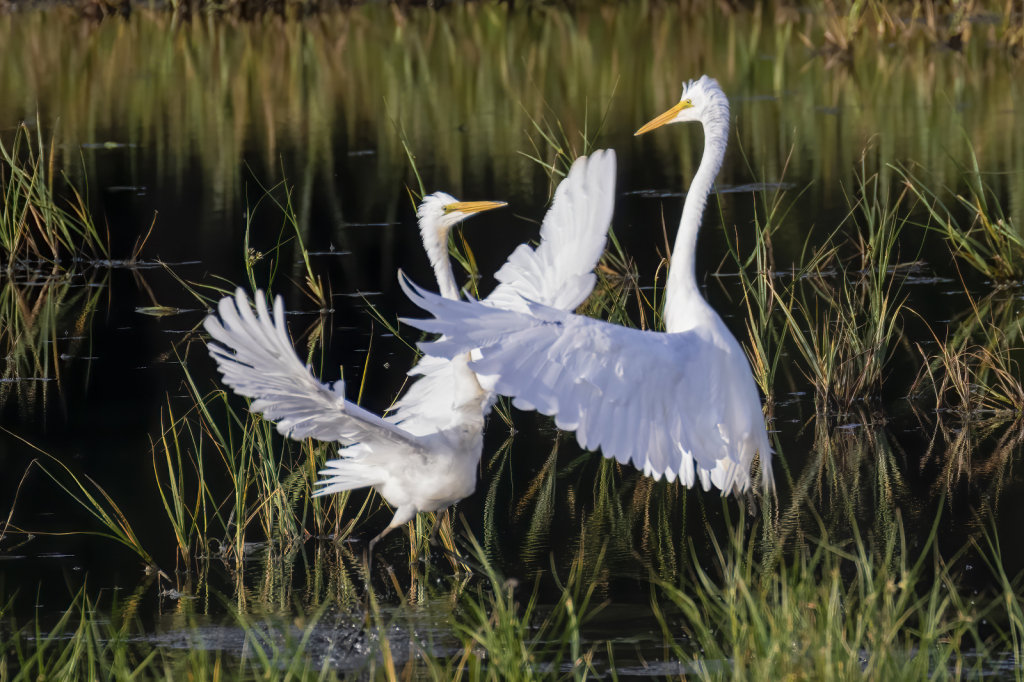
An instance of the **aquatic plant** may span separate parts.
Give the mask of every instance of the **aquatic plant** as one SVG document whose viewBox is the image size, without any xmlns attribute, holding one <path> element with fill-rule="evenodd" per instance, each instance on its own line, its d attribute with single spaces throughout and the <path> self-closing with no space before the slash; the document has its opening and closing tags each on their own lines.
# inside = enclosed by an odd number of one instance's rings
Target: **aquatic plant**
<svg viewBox="0 0 1024 682">
<path fill-rule="evenodd" d="M 1021 383 L 1019 367 L 1011 354 L 1017 349 L 1010 347 L 1005 336 L 996 328 L 990 336 L 994 343 L 985 345 L 972 343 L 968 337 L 958 342 L 936 338 L 937 352 L 924 357 L 925 362 L 911 390 L 911 395 L 922 396 L 929 392 L 933 394 L 936 409 L 951 409 L 966 417 L 981 412 L 1008 412 L 1015 415 L 1024 412 L 1024 388 Z"/>
<path fill-rule="evenodd" d="M 10 437 L 20 441 L 41 455 L 29 465 L 38 467 L 71 499 L 84 511 L 103 527 L 106 531 L 81 530 L 62 533 L 44 533 L 52 535 L 71 535 L 78 534 L 93 535 L 115 541 L 130 549 L 144 561 L 148 572 L 160 571 L 150 554 L 144 549 L 128 517 L 104 488 L 86 475 L 76 473 L 63 462 L 20 437 L 0 427 Z M 5 532 L 15 532 L 25 535 L 41 533 L 15 527 L 9 520 L 5 525 Z"/>
<path fill-rule="evenodd" d="M 985 674 L 983 660 L 1009 644 L 1016 653 L 1018 627 L 994 641 L 980 634 L 977 623 L 1004 602 L 1009 609 L 1020 609 L 1020 596 L 1009 581 L 1004 581 L 1000 598 L 981 606 L 959 592 L 952 563 L 939 557 L 937 521 L 921 545 L 911 552 L 899 517 L 891 532 L 869 546 L 856 531 L 852 544 L 835 544 L 823 526 L 820 539 L 807 550 L 765 572 L 752 555 L 750 542 L 739 527 L 731 533 L 725 546 L 715 543 L 717 577 L 695 562 L 680 585 L 659 583 L 660 590 L 681 611 L 682 624 L 674 627 L 666 616 L 660 615 L 667 642 L 690 673 L 701 680 L 790 679 L 810 678 L 824 680 L 880 679 L 917 680 L 979 678 Z M 678 643 L 680 629 L 688 633 L 690 641 Z M 661 615 L 664 607 L 654 598 L 651 606 Z M 997 549 L 993 547 L 988 560 L 998 563 Z"/>
<path fill-rule="evenodd" d="M 13 628 L 0 635 L 0 674 L 6 682 L 58 675 L 161 680 L 188 677 L 196 679 L 331 679 L 343 672 L 391 682 L 407 676 L 446 680 L 583 680 L 591 676 L 620 675 L 615 659 L 639 652 L 635 638 L 607 639 L 588 624 L 607 604 L 594 604 L 605 588 L 605 575 L 584 570 L 584 552 L 595 551 L 598 568 L 606 549 L 580 550 L 549 606 L 542 605 L 537 583 L 531 588 L 498 572 L 474 537 L 466 535 L 464 548 L 478 573 L 469 583 L 459 579 L 426 582 L 408 591 L 392 573 L 397 594 L 410 596 L 397 607 L 382 603 L 382 594 L 369 589 L 362 600 L 347 592 L 309 603 L 264 601 L 235 604 L 227 600 L 219 628 L 234 642 L 227 651 L 209 648 L 218 629 L 171 631 L 160 637 L 138 637 L 137 596 L 150 587 L 145 580 L 130 599 L 103 607 L 82 587 L 54 625 L 45 630 L 37 619 L 19 627 L 9 614 L 18 595 L 0 602 L 0 617 Z M 730 527 L 723 543 L 711 538 L 711 557 L 703 558 L 691 542 L 691 561 L 675 579 L 651 578 L 651 613 L 663 632 L 659 665 L 699 679 L 889 679 L 983 679 L 1007 657 L 1021 656 L 1024 626 L 1019 579 L 1011 579 L 1001 567 L 1001 548 L 988 529 L 957 553 L 939 552 L 938 520 L 920 537 L 908 537 L 898 514 L 883 532 L 866 542 L 853 522 L 851 540 L 841 541 L 819 525 L 820 540 L 807 536 L 790 560 L 763 562 L 742 522 Z M 956 566 L 967 553 L 978 556 L 997 577 L 992 599 L 964 595 L 958 587 Z M 439 605 L 449 624 L 447 632 L 411 626 L 429 614 L 428 604 Z M 292 557 L 269 556 L 265 565 L 279 572 Z M 261 582 L 282 588 L 288 582 L 269 576 Z M 196 624 L 195 615 L 186 615 L 182 625 Z M 184 604 L 195 595 L 175 595 Z M 192 646 L 176 646 L 181 636 Z"/>
<path fill-rule="evenodd" d="M 997 194 L 983 179 L 975 149 L 966 132 L 962 130 L 970 161 L 969 167 L 953 159 L 959 173 L 959 183 L 966 186 L 968 196 L 962 196 L 954 186 L 927 184 L 907 166 L 899 165 L 894 167 L 906 184 L 921 200 L 927 209 L 930 219 L 927 227 L 942 234 L 949 242 L 953 253 L 990 279 L 999 283 L 1024 281 L 1024 238 L 1010 216 L 1004 213 Z M 955 210 L 942 202 L 945 195 L 954 196 L 959 210 Z M 965 212 L 970 219 L 968 223 L 961 223 L 960 218 Z"/>
<path fill-rule="evenodd" d="M 3 199 L 0 205 L 0 247 L 7 257 L 6 267 L 10 275 L 15 260 L 29 256 L 48 258 L 56 262 L 64 249 L 65 255 L 79 253 L 86 248 L 105 254 L 106 250 L 98 235 L 87 201 L 88 190 L 84 198 L 72 184 L 69 188 L 74 197 L 66 209 L 59 206 L 54 191 L 56 152 L 56 139 L 51 140 L 48 155 L 44 144 L 40 123 L 37 118 L 35 148 L 27 125 L 23 123 L 17 128 L 10 148 L 0 140 L 0 195 Z"/>
<path fill-rule="evenodd" d="M 863 270 L 853 272 L 838 259 L 839 249 L 830 239 L 794 277 L 794 283 L 787 295 L 790 301 L 780 309 L 789 323 L 790 335 L 807 365 L 806 374 L 816 390 L 820 409 L 837 408 L 845 410 L 856 400 L 880 395 L 883 373 L 892 348 L 901 335 L 898 278 L 899 236 L 906 220 L 897 214 L 904 195 L 891 202 L 877 175 L 869 176 L 862 156 L 858 199 L 851 202 L 851 217 L 858 226 Z M 812 298 L 795 296 L 800 284 L 812 288 Z M 798 322 L 793 310 L 799 312 L 803 322 Z"/>
</svg>

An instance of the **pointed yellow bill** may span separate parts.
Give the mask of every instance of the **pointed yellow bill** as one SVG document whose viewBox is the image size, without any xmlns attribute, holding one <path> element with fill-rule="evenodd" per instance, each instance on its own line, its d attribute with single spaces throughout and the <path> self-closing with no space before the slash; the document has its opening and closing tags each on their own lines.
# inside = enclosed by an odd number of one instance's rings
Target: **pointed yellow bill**
<svg viewBox="0 0 1024 682">
<path fill-rule="evenodd" d="M 649 122 L 639 129 L 634 136 L 638 136 L 669 123 L 683 110 L 693 106 L 690 100 L 684 100 Z"/>
<path fill-rule="evenodd" d="M 444 206 L 447 212 L 458 211 L 464 214 L 469 215 L 489 210 L 506 206 L 507 202 L 479 201 L 473 202 L 457 202 Z"/>
</svg>

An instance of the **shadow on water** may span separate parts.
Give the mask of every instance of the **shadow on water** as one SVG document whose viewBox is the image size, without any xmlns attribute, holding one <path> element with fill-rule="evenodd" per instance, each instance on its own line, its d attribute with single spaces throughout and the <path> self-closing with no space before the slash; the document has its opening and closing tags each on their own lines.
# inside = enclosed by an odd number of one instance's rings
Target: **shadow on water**
<svg viewBox="0 0 1024 682">
<path fill-rule="evenodd" d="M 135 9 L 128 18 L 86 24 L 67 7 L 0 15 L 0 140 L 26 135 L 40 146 L 22 167 L 46 169 L 48 182 L 31 185 L 36 204 L 87 207 L 94 243 L 5 253 L 0 281 L 0 418 L 0 681 L 25 671 L 85 671 L 89 660 L 114 675 L 217 677 L 224 666 L 244 677 L 357 673 L 380 679 L 692 675 L 700 678 L 1017 677 L 1024 550 L 1015 541 L 1021 509 L 1020 287 L 1012 278 L 1020 248 L 1012 236 L 1024 197 L 1022 120 L 1009 25 L 973 21 L 973 37 L 954 50 L 927 20 L 844 34 L 832 3 L 806 12 L 775 5 L 751 11 L 641 3 L 578 9 L 469 4 L 433 11 L 370 5 L 299 20 L 233 21 Z M 658 329 L 667 243 L 704 141 L 694 129 L 634 141 L 633 130 L 677 99 L 680 80 L 707 72 L 720 80 L 730 97 L 735 131 L 699 247 L 704 293 L 754 358 L 777 454 L 778 499 L 730 500 L 649 477 L 580 449 L 551 419 L 501 406 L 488 423 L 478 491 L 445 516 L 424 515 L 387 539 L 371 576 L 364 571 L 364 547 L 390 514 L 373 492 L 312 498 L 317 473 L 336 445 L 286 441 L 218 383 L 199 328 L 210 304 L 236 285 L 270 287 L 285 297 L 296 350 L 326 382 L 342 377 L 365 408 L 383 412 L 403 387 L 417 339 L 394 319 L 413 311 L 394 286 L 396 267 L 428 281 L 408 188 L 444 189 L 464 199 L 508 199 L 514 209 L 466 224 L 461 245 L 466 287 L 489 291 L 490 277 L 516 245 L 534 238 L 551 190 L 551 174 L 527 155 L 555 164 L 557 153 L 539 131 L 556 128 L 572 146 L 599 128 L 598 146 L 615 147 L 621 168 L 613 244 L 600 269 L 601 285 L 583 310 L 621 323 Z M 443 552 L 425 542 L 438 523 Z"/>
</svg>

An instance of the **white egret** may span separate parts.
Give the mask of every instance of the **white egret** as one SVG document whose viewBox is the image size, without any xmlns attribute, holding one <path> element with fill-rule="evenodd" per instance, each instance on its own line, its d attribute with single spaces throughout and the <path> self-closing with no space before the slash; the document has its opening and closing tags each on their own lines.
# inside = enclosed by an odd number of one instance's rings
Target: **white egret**
<svg viewBox="0 0 1024 682">
<path fill-rule="evenodd" d="M 387 533 L 413 519 L 418 512 L 441 511 L 475 491 L 478 463 L 482 453 L 484 419 L 496 398 L 468 367 L 469 352 L 450 359 L 425 356 L 409 374 L 422 374 L 397 404 L 395 414 L 382 418 L 346 400 L 343 380 L 327 385 L 318 381 L 296 355 L 286 329 L 282 299 L 276 298 L 272 316 L 261 292 L 256 295 L 257 317 L 241 288 L 234 297 L 225 297 L 219 304 L 220 320 L 211 314 L 204 325 L 217 344 L 208 346 L 227 385 L 242 395 L 256 399 L 249 408 L 276 422 L 280 434 L 298 440 L 309 437 L 342 443 L 341 458 L 327 462 L 319 495 L 372 486 L 396 509 L 391 523 L 369 543 L 369 553 Z M 542 223 L 540 246 L 520 245 L 494 277 L 501 283 L 486 301 L 491 306 L 512 306 L 527 311 L 523 296 L 557 307 L 574 308 L 588 296 L 597 280 L 592 272 L 603 251 L 613 209 L 616 162 L 611 150 L 578 159 L 556 191 L 553 204 Z M 458 291 L 447 254 L 448 231 L 454 224 L 477 212 L 501 205 L 493 202 L 460 203 L 440 192 L 426 198 L 417 211 L 421 235 L 443 296 L 457 301 Z"/>
<path fill-rule="evenodd" d="M 640 331 L 555 309 L 531 299 L 528 314 L 513 310 L 494 310 L 474 302 L 444 301 L 422 290 L 400 275 L 401 284 L 413 301 L 436 317 L 431 320 L 406 320 L 409 324 L 446 336 L 437 342 L 421 344 L 426 353 L 455 357 L 474 347 L 481 358 L 469 364 L 478 373 L 496 376 L 496 392 L 514 397 L 514 406 L 555 416 L 558 427 L 575 431 L 580 445 L 625 463 L 629 462 L 657 480 L 662 475 L 692 487 L 698 478 L 706 491 L 712 484 L 724 492 L 743 492 L 751 487 L 750 471 L 755 455 L 760 452 L 762 480 L 766 490 L 772 489 L 771 451 L 758 392 L 742 347 L 700 293 L 695 270 L 696 242 L 704 208 L 724 159 L 729 129 L 729 102 L 716 81 L 706 76 L 685 84 L 681 102 L 640 129 L 638 135 L 671 122 L 701 121 L 705 135 L 705 152 L 685 199 L 665 292 L 665 332 Z"/>
</svg>

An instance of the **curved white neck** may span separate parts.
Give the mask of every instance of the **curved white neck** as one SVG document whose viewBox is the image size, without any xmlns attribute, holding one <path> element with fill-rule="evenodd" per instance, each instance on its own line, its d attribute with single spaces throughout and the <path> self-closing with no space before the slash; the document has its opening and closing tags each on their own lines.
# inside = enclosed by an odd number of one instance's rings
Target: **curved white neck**
<svg viewBox="0 0 1024 682">
<path fill-rule="evenodd" d="M 446 224 L 443 218 L 435 217 L 429 213 L 421 213 L 419 217 L 419 227 L 424 248 L 430 261 L 442 296 L 450 300 L 459 300 L 459 290 L 454 277 L 448 250 L 448 235 L 452 225 Z"/>
<path fill-rule="evenodd" d="M 444 244 L 444 256 L 436 259 L 431 255 L 432 266 L 439 286 L 440 293 L 445 299 L 456 300 L 460 300 L 459 290 L 456 282 L 447 249 L 447 235 L 446 233 Z"/>
<path fill-rule="evenodd" d="M 700 292 L 696 277 L 696 252 L 697 238 L 707 200 L 724 159 L 729 130 L 729 113 L 727 101 L 722 97 L 724 106 L 709 108 L 702 121 L 705 135 L 705 146 L 701 162 L 687 193 L 674 247 L 665 294 L 665 325 L 668 332 L 684 331 L 693 325 L 693 310 L 707 306 Z"/>
<path fill-rule="evenodd" d="M 422 213 L 419 217 L 419 226 L 424 248 L 430 261 L 436 277 L 441 295 L 448 300 L 460 300 L 460 293 L 454 276 L 448 249 L 448 235 L 452 225 L 446 224 L 443 218 L 432 217 L 429 213 Z M 468 417 L 464 410 L 468 410 L 469 419 L 474 423 L 483 419 L 481 410 L 486 398 L 475 373 L 467 366 L 472 357 L 467 353 L 453 359 L 452 384 L 447 388 L 451 395 L 454 420 L 464 420 Z"/>
</svg>

